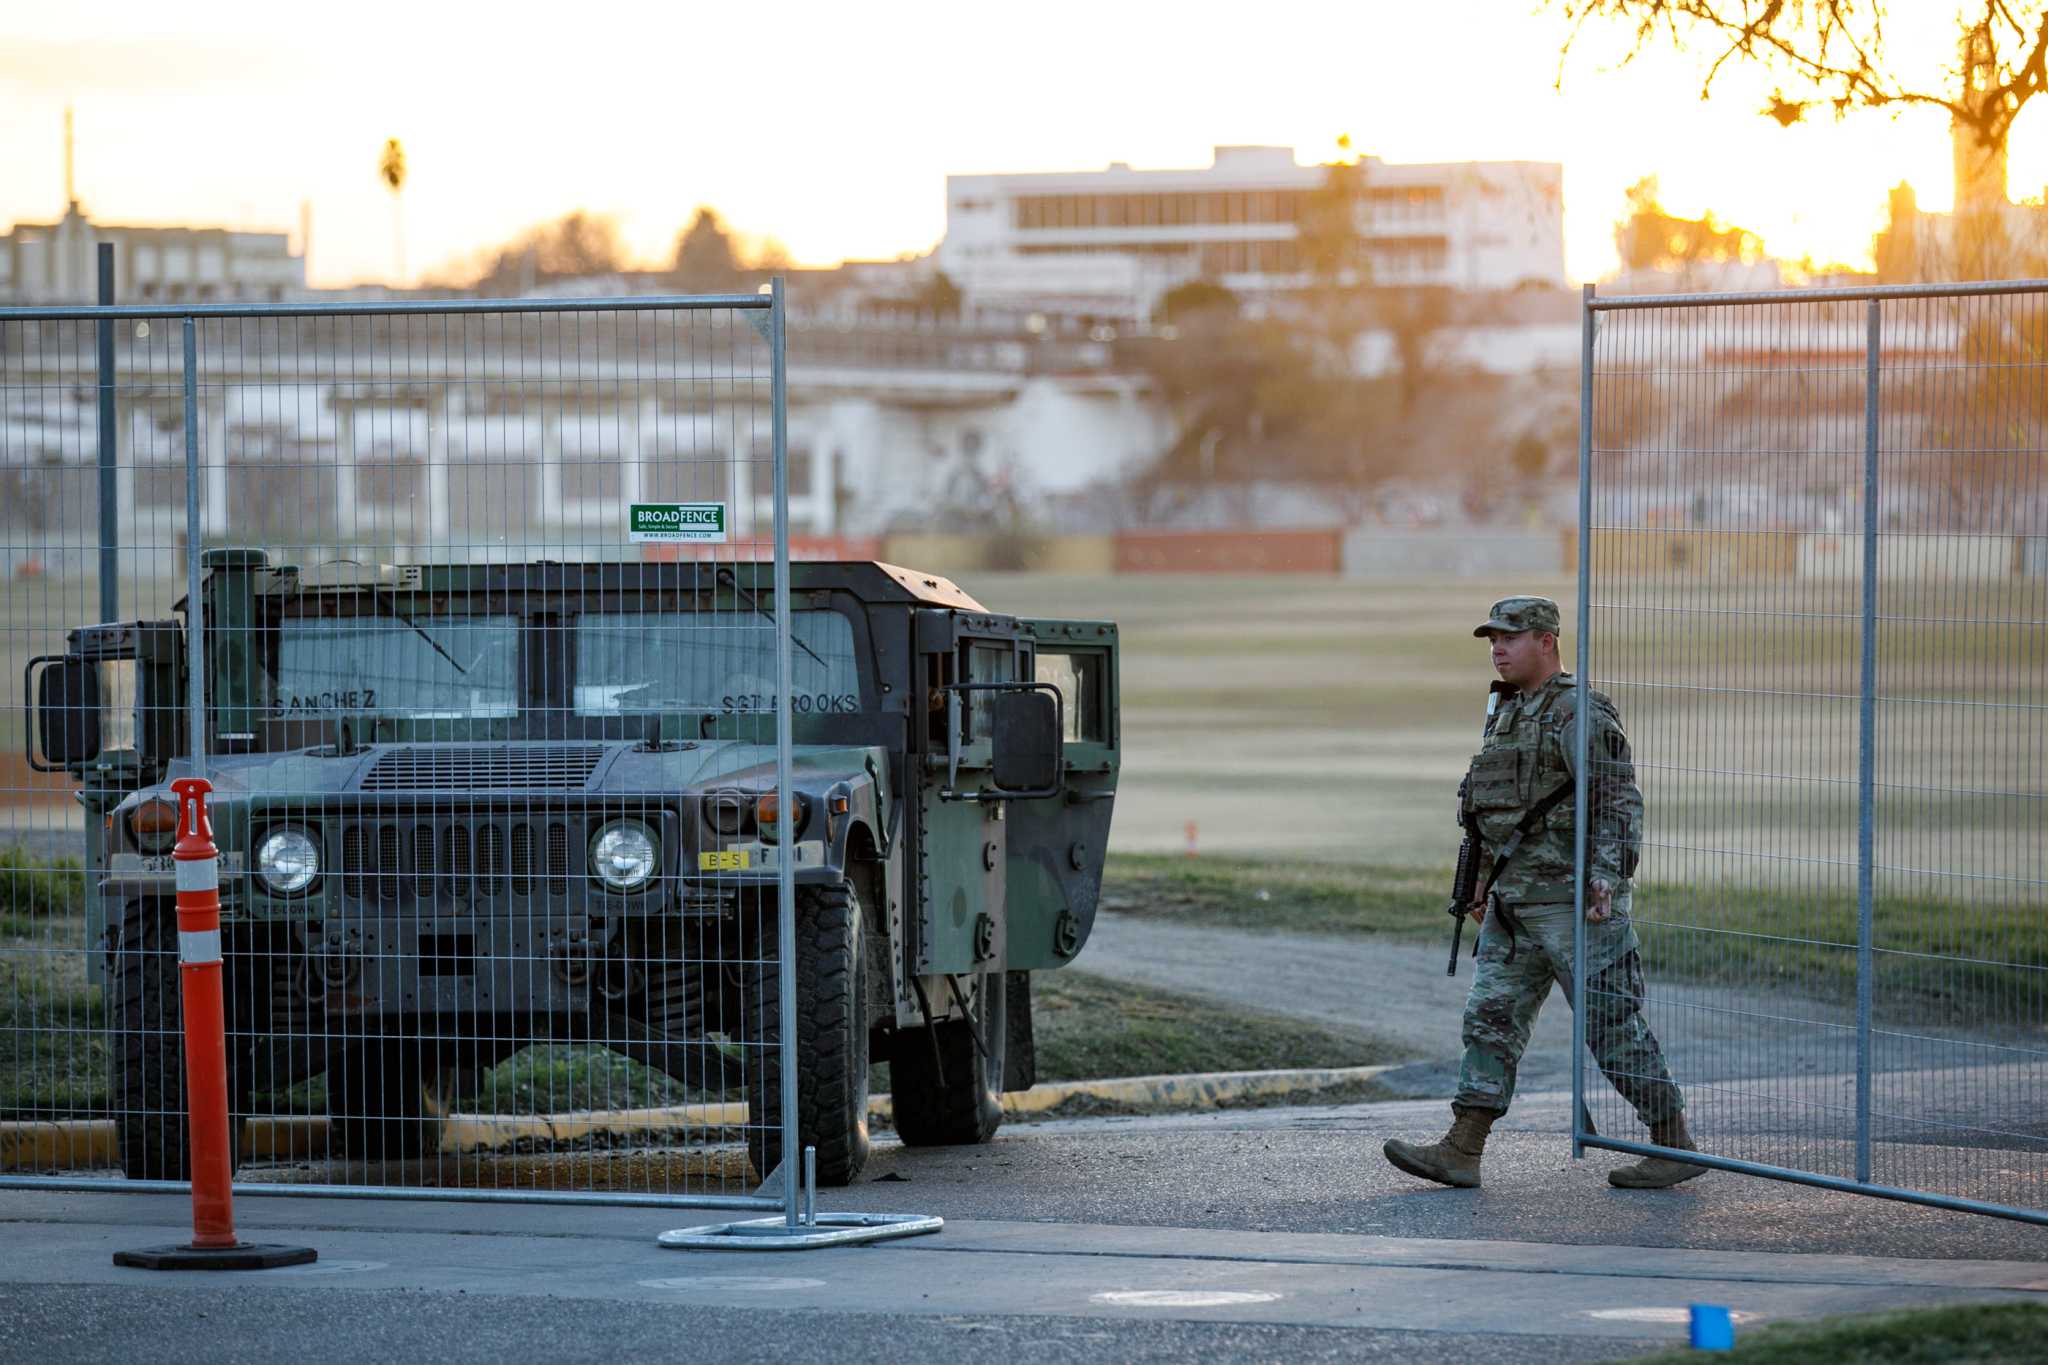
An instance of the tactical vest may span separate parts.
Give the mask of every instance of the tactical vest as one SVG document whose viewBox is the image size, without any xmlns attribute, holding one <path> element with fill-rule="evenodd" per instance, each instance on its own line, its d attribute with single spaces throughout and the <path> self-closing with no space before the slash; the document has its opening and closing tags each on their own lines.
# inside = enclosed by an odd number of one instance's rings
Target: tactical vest
<svg viewBox="0 0 2048 1365">
<path fill-rule="evenodd" d="M 1572 782 L 1565 750 L 1574 707 L 1559 704 L 1567 690 L 1576 690 L 1576 680 L 1566 672 L 1559 675 L 1534 695 L 1518 694 L 1497 714 L 1480 753 L 1472 759 L 1465 785 L 1465 811 L 1476 818 L 1487 852 L 1495 855 L 1509 839 L 1527 811 L 1544 798 Z M 1549 816 L 1552 826 L 1568 826 L 1573 810 L 1569 802 Z M 1526 862 L 1539 850 L 1526 846 L 1516 859 L 1516 873 L 1535 871 Z"/>
</svg>

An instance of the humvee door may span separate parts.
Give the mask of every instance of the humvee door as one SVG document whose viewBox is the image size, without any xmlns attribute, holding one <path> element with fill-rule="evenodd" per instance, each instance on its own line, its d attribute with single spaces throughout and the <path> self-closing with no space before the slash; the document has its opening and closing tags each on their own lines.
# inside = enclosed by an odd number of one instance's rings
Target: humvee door
<svg viewBox="0 0 2048 1365">
<path fill-rule="evenodd" d="M 1009 802 L 1006 851 L 1007 967 L 1014 972 L 1063 966 L 1086 943 L 1095 917 L 1120 762 L 1117 633 L 1113 622 L 1030 620 L 1021 622 L 1034 640 L 1033 680 L 1057 687 L 1062 700 L 1065 764 L 1063 791 L 1055 797 Z"/>
</svg>

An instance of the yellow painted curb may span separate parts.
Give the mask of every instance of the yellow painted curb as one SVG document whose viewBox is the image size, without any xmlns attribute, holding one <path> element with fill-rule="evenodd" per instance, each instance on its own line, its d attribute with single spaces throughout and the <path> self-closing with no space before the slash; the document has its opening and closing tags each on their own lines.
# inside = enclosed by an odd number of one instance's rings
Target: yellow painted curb
<svg viewBox="0 0 2048 1365">
<path fill-rule="evenodd" d="M 114 1125 L 106 1120 L 0 1122 L 0 1170 L 30 1169 L 86 1169 L 118 1165 Z"/>
<path fill-rule="evenodd" d="M 1004 1115 L 1022 1119 L 1048 1113 L 1075 1099 L 1183 1110 L 1215 1108 L 1236 1101 L 1333 1089 L 1373 1079 L 1392 1067 L 1372 1066 L 1162 1075 L 1051 1083 L 1002 1096 Z M 736 1128 L 748 1122 L 748 1105 L 738 1102 L 537 1115 L 450 1114 L 443 1119 L 440 1150 L 445 1154 L 498 1151 L 523 1141 L 558 1142 L 594 1136 L 669 1131 L 682 1128 Z M 114 1124 L 111 1120 L 0 1122 L 0 1170 L 104 1168 L 119 1165 Z M 320 1116 L 264 1116 L 251 1118 L 244 1126 L 241 1147 L 245 1159 L 309 1158 L 327 1151 L 329 1122 Z M 892 1098 L 884 1093 L 870 1097 L 869 1118 L 884 1123 L 893 1122 Z"/>
<path fill-rule="evenodd" d="M 1024 1118 L 1054 1110 L 1070 1100 L 1084 1097 L 1110 1102 L 1183 1109 L 1215 1108 L 1234 1101 L 1329 1090 L 1367 1081 L 1394 1068 L 1390 1064 L 1347 1068 L 1315 1068 L 1163 1075 L 1043 1084 L 1027 1091 L 1003 1095 L 1004 1114 Z"/>
<path fill-rule="evenodd" d="M 526 1116 L 453 1114 L 443 1121 L 440 1150 L 445 1153 L 499 1150 L 525 1140 L 566 1141 L 596 1135 L 614 1135 L 691 1128 L 736 1127 L 747 1123 L 748 1107 L 744 1102 L 644 1108 L 618 1111 L 578 1111 L 560 1114 Z"/>
</svg>

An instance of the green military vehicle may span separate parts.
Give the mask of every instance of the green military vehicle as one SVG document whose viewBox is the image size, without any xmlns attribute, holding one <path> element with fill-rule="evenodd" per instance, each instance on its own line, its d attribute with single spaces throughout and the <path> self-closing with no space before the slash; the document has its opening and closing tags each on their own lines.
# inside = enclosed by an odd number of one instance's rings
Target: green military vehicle
<svg viewBox="0 0 2048 1365">
<path fill-rule="evenodd" d="M 866 1160 L 869 1063 L 889 1061 L 896 1131 L 910 1145 L 986 1142 L 1000 1122 L 999 1094 L 1033 1084 L 1030 975 L 1070 963 L 1092 929 L 1119 766 L 1117 630 L 1112 623 L 1021 619 L 990 611 L 946 579 L 875 562 L 796 563 L 790 572 L 794 842 L 784 849 L 775 793 L 776 635 L 768 564 L 596 563 L 290 568 L 248 549 L 205 553 L 203 700 L 228 968 L 231 1106 L 240 1117 L 252 1097 L 324 1073 L 333 1138 L 347 1155 L 374 1160 L 432 1152 L 436 1090 L 542 1039 L 603 1043 L 701 1092 L 745 1087 L 751 1161 L 763 1175 L 781 1160 L 776 889 L 783 858 L 795 864 L 800 1143 L 816 1146 L 820 1183 L 850 1181 Z M 64 654 L 37 661 L 35 763 L 75 774 L 87 806 L 90 921 L 114 1034 L 113 1089 L 123 1167 L 132 1178 L 186 1178 L 169 781 L 191 773 L 184 623 L 175 619 L 79 627 Z"/>
</svg>

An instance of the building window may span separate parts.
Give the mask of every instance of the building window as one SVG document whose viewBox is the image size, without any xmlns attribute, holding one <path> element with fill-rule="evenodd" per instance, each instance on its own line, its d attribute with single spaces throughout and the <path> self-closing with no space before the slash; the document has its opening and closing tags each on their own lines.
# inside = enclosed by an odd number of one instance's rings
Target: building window
<svg viewBox="0 0 2048 1365">
<path fill-rule="evenodd" d="M 622 494 L 622 470 L 615 457 L 583 460 L 563 460 L 560 465 L 560 490 L 563 501 L 603 500 L 616 501 Z"/>
</svg>

